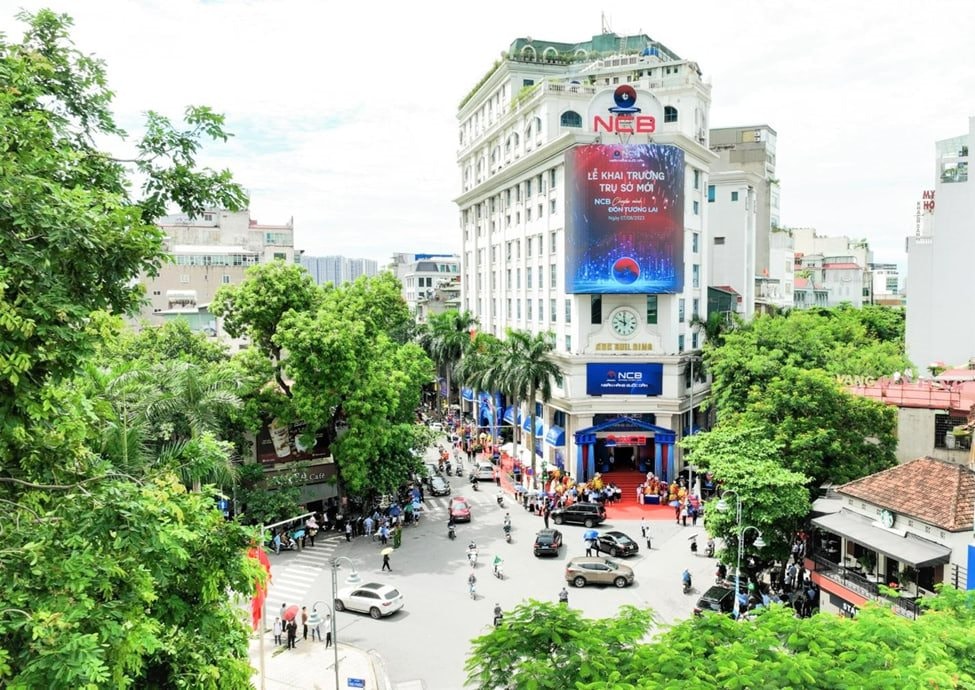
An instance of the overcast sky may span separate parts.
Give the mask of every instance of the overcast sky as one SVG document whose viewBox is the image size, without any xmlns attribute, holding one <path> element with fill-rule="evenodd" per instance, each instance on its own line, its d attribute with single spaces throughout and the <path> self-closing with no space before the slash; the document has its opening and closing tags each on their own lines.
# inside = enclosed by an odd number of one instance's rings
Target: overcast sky
<svg viewBox="0 0 975 690">
<path fill-rule="evenodd" d="M 0 31 L 19 37 L 16 9 L 47 7 L 72 15 L 77 48 L 105 59 L 120 121 L 133 134 L 147 109 L 178 116 L 186 104 L 206 104 L 225 114 L 235 137 L 229 145 L 207 147 L 206 163 L 230 168 L 251 193 L 251 216 L 264 223 L 282 223 L 294 217 L 296 246 L 313 255 L 333 254 L 374 259 L 385 265 L 394 251 L 460 251 L 455 197 L 458 193 L 456 108 L 459 101 L 517 36 L 577 43 L 601 32 L 601 8 L 594 3 L 493 0 L 484 3 L 303 0 L 48 0 L 3 0 Z M 975 69 L 970 62 L 975 0 L 818 0 L 699 0 L 693 3 L 607 3 L 606 23 L 619 35 L 646 33 L 682 57 L 696 61 L 712 85 L 711 127 L 768 124 L 778 132 L 777 174 L 782 186 L 781 221 L 787 226 L 814 226 L 820 234 L 868 238 L 878 261 L 905 263 L 904 238 L 913 231 L 915 202 L 934 182 L 934 141 L 967 133 L 969 115 L 975 115 Z"/>
</svg>

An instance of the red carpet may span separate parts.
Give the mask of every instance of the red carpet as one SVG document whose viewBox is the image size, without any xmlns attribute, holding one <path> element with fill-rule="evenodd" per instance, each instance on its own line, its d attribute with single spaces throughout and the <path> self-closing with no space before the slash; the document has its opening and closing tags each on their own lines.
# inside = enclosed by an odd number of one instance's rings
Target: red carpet
<svg viewBox="0 0 975 690">
<path fill-rule="evenodd" d="M 607 520 L 638 520 L 643 517 L 649 520 L 674 520 L 674 510 L 671 506 L 644 505 L 637 502 L 636 493 L 637 487 L 645 481 L 647 475 L 635 470 L 622 470 L 600 474 L 604 484 L 612 483 L 617 485 L 622 491 L 621 502 L 606 505 L 607 515 Z"/>
</svg>

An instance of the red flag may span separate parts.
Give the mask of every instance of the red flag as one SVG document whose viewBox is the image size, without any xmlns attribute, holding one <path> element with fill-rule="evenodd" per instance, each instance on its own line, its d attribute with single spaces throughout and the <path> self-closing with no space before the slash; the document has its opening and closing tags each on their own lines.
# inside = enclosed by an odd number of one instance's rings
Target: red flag
<svg viewBox="0 0 975 690">
<path fill-rule="evenodd" d="M 252 625 L 255 630 L 258 628 L 262 615 L 263 606 L 266 598 L 267 590 L 266 585 L 261 583 L 259 579 L 255 584 L 255 594 L 252 600 Z M 257 560 L 267 573 L 267 582 L 271 580 L 270 567 L 270 563 L 267 554 L 262 548 L 253 547 L 248 550 L 248 557 Z"/>
</svg>

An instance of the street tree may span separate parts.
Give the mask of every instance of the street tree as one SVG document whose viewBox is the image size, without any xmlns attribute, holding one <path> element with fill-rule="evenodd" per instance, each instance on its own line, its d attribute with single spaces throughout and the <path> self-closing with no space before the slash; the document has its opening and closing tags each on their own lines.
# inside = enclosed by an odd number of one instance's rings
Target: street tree
<svg viewBox="0 0 975 690">
<path fill-rule="evenodd" d="M 647 609 L 624 605 L 615 618 L 587 619 L 576 609 L 564 605 L 528 600 L 505 613 L 502 624 L 472 641 L 472 649 L 465 666 L 469 684 L 482 690 L 511 687 L 562 690 L 566 688 L 587 687 L 588 683 L 633 676 L 634 671 L 628 660 L 650 627 L 651 615 Z"/>
<path fill-rule="evenodd" d="M 706 503 L 705 524 L 709 535 L 720 537 L 725 546 L 719 557 L 730 565 L 737 563 L 739 530 L 747 526 L 755 527 L 760 531 L 767 546 L 759 551 L 752 546 L 757 536 L 755 530 L 748 530 L 743 535 L 747 553 L 759 553 L 766 559 L 787 559 L 794 534 L 810 512 L 810 497 L 805 476 L 782 467 L 780 444 L 769 438 L 763 427 L 721 423 L 713 430 L 687 437 L 679 442 L 699 470 L 711 472 L 719 486 L 719 493 L 728 492 L 725 511 L 719 510 L 718 500 Z M 737 500 L 741 501 L 741 523 L 737 523 Z"/>
<path fill-rule="evenodd" d="M 192 214 L 211 207 L 241 208 L 247 197 L 226 171 L 199 170 L 195 160 L 205 139 L 226 140 L 222 117 L 205 107 L 188 108 L 181 125 L 150 112 L 145 136 L 134 145 L 135 158 L 124 162 L 107 151 L 125 137 L 113 118 L 104 64 L 75 50 L 69 38 L 70 18 L 46 10 L 19 15 L 27 27 L 19 40 L 0 35 L 0 257 L 0 535 L 0 579 L 0 686 L 15 688 L 98 688 L 102 687 L 247 688 L 251 672 L 247 658 L 247 628 L 227 593 L 252 593 L 259 570 L 244 556 L 252 535 L 216 512 L 211 492 L 188 493 L 165 460 L 129 452 L 147 452 L 137 439 L 113 444 L 99 428 L 105 407 L 86 397 L 85 386 L 73 381 L 111 329 L 108 316 L 132 313 L 143 298 L 138 276 L 155 274 L 165 260 L 162 232 L 153 222 L 173 204 Z M 171 456 L 174 462 L 195 463 L 216 451 L 211 439 L 202 437 Z M 134 171 L 143 180 L 139 196 L 128 180 Z"/>
<path fill-rule="evenodd" d="M 467 311 L 448 310 L 444 312 L 430 316 L 425 329 L 420 333 L 419 342 L 444 376 L 447 390 L 446 403 L 449 406 L 453 390 L 455 370 L 472 338 L 472 330 L 477 326 L 477 319 Z"/>
<path fill-rule="evenodd" d="M 228 361 L 229 355 L 226 346 L 201 332 L 193 332 L 185 319 L 168 320 L 160 327 L 147 326 L 137 330 L 124 327 L 118 318 L 116 332 L 113 337 L 106 337 L 99 351 L 99 358 L 109 367 L 115 363 L 137 361 L 153 364 L 177 360 L 188 361 L 198 364 L 215 364 Z"/>
</svg>

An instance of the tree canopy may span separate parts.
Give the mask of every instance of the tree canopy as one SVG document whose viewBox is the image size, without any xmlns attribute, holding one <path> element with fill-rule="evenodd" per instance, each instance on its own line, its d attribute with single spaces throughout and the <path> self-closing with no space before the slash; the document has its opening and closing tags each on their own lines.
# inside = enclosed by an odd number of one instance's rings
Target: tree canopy
<svg viewBox="0 0 975 690">
<path fill-rule="evenodd" d="M 251 672 L 247 657 L 247 628 L 230 595 L 252 593 L 259 570 L 245 555 L 253 535 L 216 512 L 212 491 L 187 492 L 177 472 L 183 466 L 206 472 L 221 452 L 220 441 L 205 433 L 164 448 L 146 442 L 151 435 L 133 411 L 135 390 L 116 386 L 117 377 L 94 366 L 92 358 L 102 340 L 113 333 L 113 318 L 134 311 L 142 297 L 137 277 L 156 273 L 164 260 L 162 232 L 153 222 L 173 204 L 192 214 L 211 206 L 240 209 L 247 197 L 226 171 L 199 169 L 195 160 L 205 140 L 226 140 L 222 117 L 205 107 L 188 107 L 181 125 L 150 112 L 145 137 L 134 143 L 135 159 L 121 162 L 106 150 L 126 137 L 113 119 L 104 65 L 72 47 L 69 18 L 47 11 L 19 15 L 27 27 L 20 41 L 0 37 L 0 277 L 0 571 L 0 685 L 13 688 L 248 688 Z M 140 194 L 134 193 L 128 179 L 136 171 L 143 181 Z"/>
<path fill-rule="evenodd" d="M 790 608 L 774 605 L 740 622 L 716 613 L 693 616 L 655 634 L 650 642 L 643 641 L 651 620 L 649 612 L 624 606 L 614 618 L 590 620 L 569 608 L 529 601 L 507 614 L 501 626 L 474 640 L 467 664 L 470 685 L 485 690 L 501 687 L 609 690 L 711 688 L 719 689 L 790 688 L 794 690 L 819 690 L 823 688 L 861 688 L 865 690 L 886 690 L 890 688 L 967 688 L 975 686 L 975 593 L 946 589 L 926 602 L 929 611 L 914 621 L 901 617 L 884 607 L 868 602 L 853 619 L 825 613 L 799 619 Z"/>
</svg>

